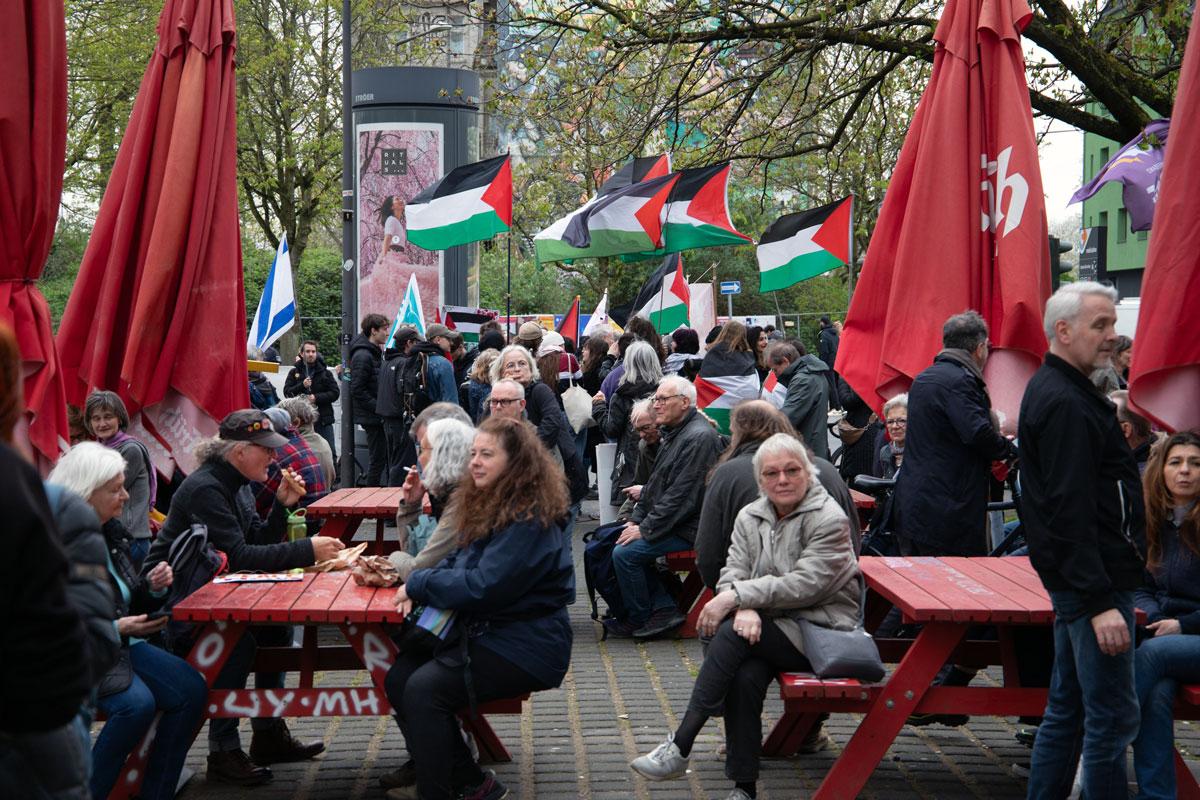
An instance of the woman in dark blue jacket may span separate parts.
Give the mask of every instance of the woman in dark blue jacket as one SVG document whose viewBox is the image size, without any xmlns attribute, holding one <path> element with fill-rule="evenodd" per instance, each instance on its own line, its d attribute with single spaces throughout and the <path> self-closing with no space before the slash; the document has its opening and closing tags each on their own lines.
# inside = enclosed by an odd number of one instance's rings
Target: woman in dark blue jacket
<svg viewBox="0 0 1200 800">
<path fill-rule="evenodd" d="M 1148 549 L 1146 585 L 1135 594 L 1135 604 L 1147 614 L 1151 636 L 1137 647 L 1135 666 L 1136 688 L 1142 717 L 1140 731 L 1133 744 L 1139 798 L 1175 798 L 1173 706 L 1178 682 L 1193 683 L 1200 681 L 1200 491 L 1200 435 L 1184 432 L 1175 434 L 1156 449 L 1149 462 L 1143 478 L 1147 518 L 1146 529 Z"/>
<path fill-rule="evenodd" d="M 412 765 L 389 778 L 389 799 L 418 797 L 431 800 L 454 797 L 459 791 L 471 797 L 500 798 L 507 792 L 493 774 L 484 774 L 472 758 L 460 732 L 455 712 L 492 700 L 507 698 L 559 686 L 569 666 L 572 634 L 566 607 L 575 598 L 572 553 L 562 527 L 569 501 L 563 482 L 543 479 L 558 470 L 530 424 L 518 420 L 490 418 L 482 423 L 474 441 L 467 475 L 456 490 L 446 514 L 452 527 L 458 531 L 460 548 L 435 568 L 415 571 L 397 592 L 396 605 L 408 615 L 415 605 L 456 612 L 451 633 L 432 656 L 403 649 L 387 676 L 386 689 L 412 756 Z"/>
</svg>

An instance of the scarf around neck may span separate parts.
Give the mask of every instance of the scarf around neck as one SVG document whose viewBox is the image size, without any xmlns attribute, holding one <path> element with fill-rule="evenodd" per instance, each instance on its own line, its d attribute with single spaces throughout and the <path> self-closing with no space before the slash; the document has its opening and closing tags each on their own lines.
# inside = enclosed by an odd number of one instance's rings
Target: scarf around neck
<svg viewBox="0 0 1200 800">
<path fill-rule="evenodd" d="M 146 462 L 149 487 L 149 505 L 152 510 L 156 501 L 157 481 L 157 473 L 152 461 L 149 457 L 148 448 L 136 438 L 120 429 L 116 434 L 105 441 L 100 442 L 105 446 L 117 450 L 127 442 L 135 442 L 146 457 Z"/>
</svg>

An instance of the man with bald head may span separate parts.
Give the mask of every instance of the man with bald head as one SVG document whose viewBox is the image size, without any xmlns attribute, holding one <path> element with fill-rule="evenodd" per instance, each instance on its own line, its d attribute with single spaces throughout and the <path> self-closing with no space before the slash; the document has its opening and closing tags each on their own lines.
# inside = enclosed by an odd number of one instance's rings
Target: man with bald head
<svg viewBox="0 0 1200 800">
<path fill-rule="evenodd" d="M 526 402 L 524 388 L 516 381 L 509 379 L 503 379 L 495 383 L 487 401 L 490 416 L 515 419 L 524 419 Z"/>
</svg>

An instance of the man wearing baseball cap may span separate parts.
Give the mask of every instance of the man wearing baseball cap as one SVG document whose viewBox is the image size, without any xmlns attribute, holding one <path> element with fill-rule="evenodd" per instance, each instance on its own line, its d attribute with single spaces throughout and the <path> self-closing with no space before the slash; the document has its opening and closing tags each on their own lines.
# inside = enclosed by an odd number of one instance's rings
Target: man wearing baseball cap
<svg viewBox="0 0 1200 800">
<path fill-rule="evenodd" d="M 319 536 L 292 542 L 286 540 L 287 507 L 294 506 L 305 493 L 304 481 L 293 470 L 285 469 L 271 509 L 265 520 L 256 513 L 250 482 L 266 482 L 276 448 L 288 443 L 262 411 L 248 409 L 230 413 L 220 423 L 218 436 L 201 442 L 194 453 L 201 465 L 185 478 L 174 495 L 165 524 L 144 562 L 143 575 L 167 559 L 172 543 L 197 523 L 206 526 L 210 544 L 226 555 L 230 572 L 251 571 L 279 572 L 335 557 L 343 545 L 337 538 Z M 208 779 L 244 786 L 260 785 L 273 779 L 267 764 L 309 759 L 325 750 L 321 742 L 305 744 L 293 738 L 282 719 L 252 719 L 253 734 L 249 756 L 241 749 L 237 719 L 213 719 L 209 726 Z M 252 626 L 238 642 L 214 684 L 213 689 L 244 689 L 258 645 L 285 646 L 293 640 L 288 626 Z M 284 687 L 284 673 L 256 674 L 256 689 L 275 689 Z M 175 653 L 185 658 L 193 643 L 185 635 L 170 642 Z"/>
<path fill-rule="evenodd" d="M 517 337 L 517 342 L 528 349 L 535 358 L 541 344 L 542 339 L 545 333 L 545 330 L 538 321 L 527 321 L 519 327 Z"/>
</svg>

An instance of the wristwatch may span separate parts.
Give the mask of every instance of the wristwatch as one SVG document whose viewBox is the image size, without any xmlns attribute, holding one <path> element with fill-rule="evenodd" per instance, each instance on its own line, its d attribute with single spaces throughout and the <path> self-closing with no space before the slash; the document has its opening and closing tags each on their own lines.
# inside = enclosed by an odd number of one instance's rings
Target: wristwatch
<svg viewBox="0 0 1200 800">
<path fill-rule="evenodd" d="M 734 608 L 741 608 L 742 604 L 742 599 L 739 592 L 736 587 L 736 584 L 731 584 L 731 591 L 735 594 Z"/>
</svg>

